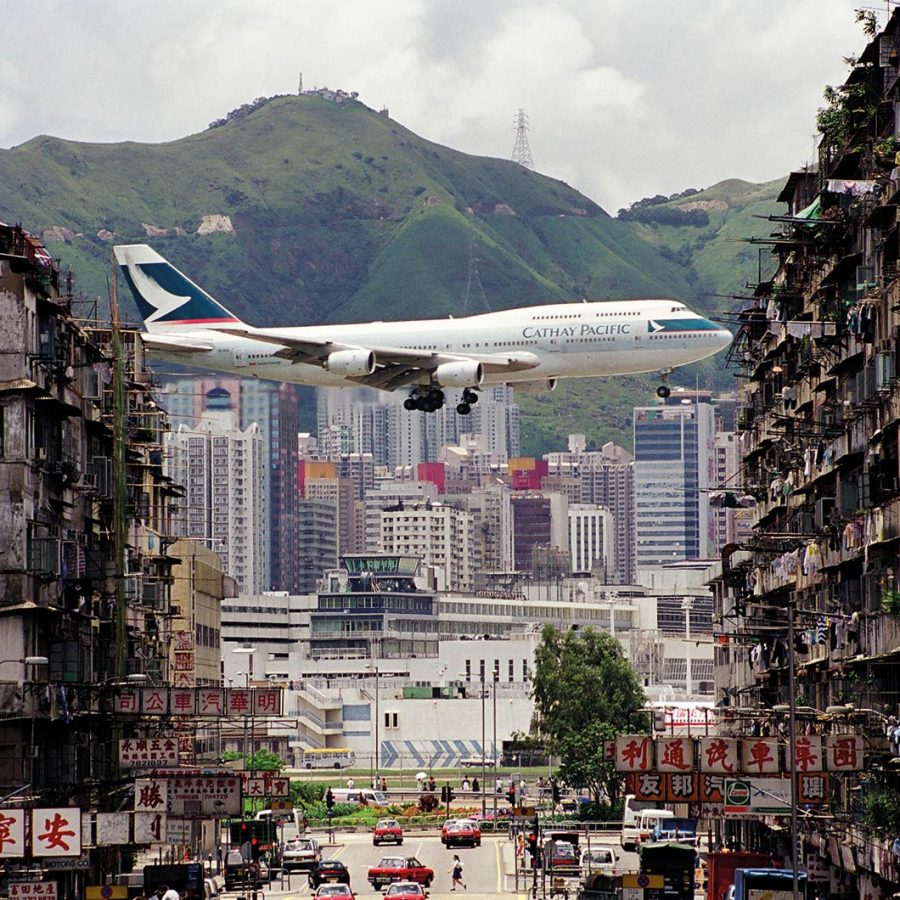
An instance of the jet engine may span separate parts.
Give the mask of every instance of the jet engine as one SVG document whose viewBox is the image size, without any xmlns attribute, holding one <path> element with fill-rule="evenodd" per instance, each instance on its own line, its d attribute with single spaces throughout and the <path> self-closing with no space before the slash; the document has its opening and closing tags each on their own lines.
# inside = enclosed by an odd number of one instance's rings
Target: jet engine
<svg viewBox="0 0 900 900">
<path fill-rule="evenodd" d="M 443 387 L 479 387 L 483 379 L 483 366 L 479 361 L 461 360 L 454 362 L 441 364 L 434 371 L 434 380 Z"/>
<path fill-rule="evenodd" d="M 329 354 L 325 360 L 324 367 L 328 372 L 346 376 L 366 376 L 375 371 L 376 359 L 374 351 L 359 349 L 338 350 Z"/>
<path fill-rule="evenodd" d="M 551 392 L 556 389 L 558 379 L 554 378 L 520 382 L 513 382 L 512 385 L 515 391 L 520 391 L 524 393 L 534 393 Z"/>
</svg>

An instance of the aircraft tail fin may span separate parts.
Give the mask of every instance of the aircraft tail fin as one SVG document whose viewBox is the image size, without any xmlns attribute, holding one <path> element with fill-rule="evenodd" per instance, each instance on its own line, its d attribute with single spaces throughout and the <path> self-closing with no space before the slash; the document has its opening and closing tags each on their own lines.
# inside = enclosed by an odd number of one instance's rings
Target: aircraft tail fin
<svg viewBox="0 0 900 900">
<path fill-rule="evenodd" d="M 172 265 L 156 251 L 146 244 L 118 245 L 113 248 L 117 263 L 132 293 L 147 330 L 151 332 L 201 330 L 213 325 L 242 324 L 240 320 Z"/>
</svg>

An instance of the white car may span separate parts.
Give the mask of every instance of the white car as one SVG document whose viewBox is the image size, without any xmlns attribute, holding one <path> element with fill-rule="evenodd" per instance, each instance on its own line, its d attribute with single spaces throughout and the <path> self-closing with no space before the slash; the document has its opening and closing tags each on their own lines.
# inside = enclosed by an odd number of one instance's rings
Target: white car
<svg viewBox="0 0 900 900">
<path fill-rule="evenodd" d="M 282 854 L 282 865 L 285 870 L 300 869 L 310 869 L 314 863 L 321 859 L 321 850 L 317 841 L 310 838 L 298 838 L 286 842 Z"/>
</svg>

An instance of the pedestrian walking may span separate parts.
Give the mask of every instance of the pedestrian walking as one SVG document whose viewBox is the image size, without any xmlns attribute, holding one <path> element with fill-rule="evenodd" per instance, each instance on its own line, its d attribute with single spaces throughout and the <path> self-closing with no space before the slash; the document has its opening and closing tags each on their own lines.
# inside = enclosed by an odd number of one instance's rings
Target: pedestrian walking
<svg viewBox="0 0 900 900">
<path fill-rule="evenodd" d="M 161 900 L 180 900 L 179 893 L 174 889 L 164 884 L 162 887 L 162 891 Z"/>
<path fill-rule="evenodd" d="M 349 789 L 353 789 L 355 784 L 354 779 L 350 776 L 347 780 L 347 788 Z"/>
<path fill-rule="evenodd" d="M 464 777 L 461 784 L 461 790 L 465 791 L 469 791 L 471 789 L 469 781 L 467 777 Z"/>
<path fill-rule="evenodd" d="M 463 870 L 463 865 L 458 855 L 454 855 L 452 867 L 450 871 L 452 878 L 452 885 L 451 890 L 455 891 L 457 889 L 457 885 L 461 885 L 464 890 L 467 890 L 467 886 L 462 882 Z"/>
<path fill-rule="evenodd" d="M 480 789 L 480 784 L 478 780 L 477 776 L 473 778 L 472 785 L 472 790 L 477 793 Z"/>
</svg>

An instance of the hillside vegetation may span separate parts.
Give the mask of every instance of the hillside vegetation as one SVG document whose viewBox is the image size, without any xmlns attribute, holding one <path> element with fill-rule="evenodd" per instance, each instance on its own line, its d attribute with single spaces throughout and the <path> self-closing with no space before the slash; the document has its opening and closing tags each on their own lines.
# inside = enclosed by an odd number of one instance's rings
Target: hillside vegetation
<svg viewBox="0 0 900 900">
<path fill-rule="evenodd" d="M 679 201 L 723 200 L 727 208 L 711 212 L 705 227 L 613 218 L 573 188 L 504 160 L 471 156 L 430 142 L 357 102 L 339 103 L 307 94 L 261 100 L 203 132 L 164 144 L 89 144 L 42 136 L 0 153 L 0 217 L 41 235 L 50 251 L 75 273 L 76 291 L 105 311 L 112 243 L 148 242 L 247 322 L 260 326 L 457 315 L 485 311 L 480 291 L 464 296 L 470 257 L 474 251 L 487 307 L 493 310 L 542 302 L 646 296 L 675 297 L 708 311 L 719 305 L 710 295 L 733 283 L 755 249 L 725 239 L 749 226 L 749 209 L 766 208 L 778 188 L 727 182 Z M 611 439 L 630 446 L 630 406 L 651 401 L 653 378 L 582 382 L 562 387 L 550 398 L 521 397 L 526 451 L 539 452 L 559 445 L 570 431 L 585 431 L 595 443 Z M 125 318 L 137 318 L 130 298 L 121 293 Z"/>
</svg>

